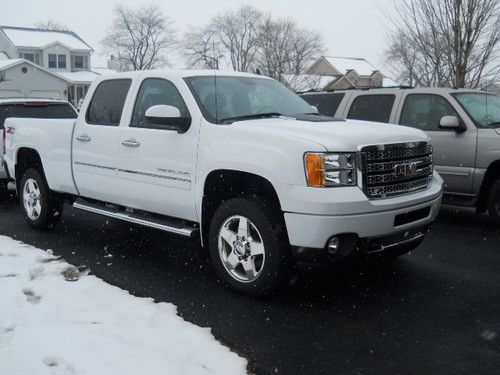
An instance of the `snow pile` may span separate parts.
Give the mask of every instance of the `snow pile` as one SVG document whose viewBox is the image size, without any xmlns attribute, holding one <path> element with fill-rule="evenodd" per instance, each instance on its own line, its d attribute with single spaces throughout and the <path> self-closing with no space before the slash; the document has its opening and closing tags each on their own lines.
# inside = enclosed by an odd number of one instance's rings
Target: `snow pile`
<svg viewBox="0 0 500 375">
<path fill-rule="evenodd" d="M 0 235 L 0 373 L 9 375 L 42 374 L 68 375 L 75 374 L 103 375 L 148 374 L 245 374 L 247 361 L 216 341 L 208 328 L 201 328 L 185 321 L 176 314 L 176 306 L 166 303 L 156 303 L 151 299 L 134 297 L 127 292 L 111 285 L 94 276 L 89 276 L 47 252 Z"/>
</svg>

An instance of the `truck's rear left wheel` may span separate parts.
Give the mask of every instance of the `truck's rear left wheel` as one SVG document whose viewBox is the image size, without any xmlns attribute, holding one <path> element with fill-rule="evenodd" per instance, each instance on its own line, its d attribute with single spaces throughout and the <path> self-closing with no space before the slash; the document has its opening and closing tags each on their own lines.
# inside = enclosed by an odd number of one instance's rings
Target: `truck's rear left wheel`
<svg viewBox="0 0 500 375">
<path fill-rule="evenodd" d="M 20 187 L 20 200 L 25 216 L 26 221 L 34 228 L 39 229 L 51 228 L 60 220 L 63 207 L 63 199 L 56 193 L 50 190 L 44 178 L 37 169 L 31 168 L 24 173 Z"/>
<path fill-rule="evenodd" d="M 222 203 L 215 213 L 210 224 L 209 237 L 209 248 L 213 264 L 220 278 L 234 289 L 240 292 L 251 295 L 265 295 L 281 286 L 289 279 L 291 267 L 290 249 L 283 221 L 268 204 L 257 198 L 252 199 L 236 198 Z"/>
</svg>

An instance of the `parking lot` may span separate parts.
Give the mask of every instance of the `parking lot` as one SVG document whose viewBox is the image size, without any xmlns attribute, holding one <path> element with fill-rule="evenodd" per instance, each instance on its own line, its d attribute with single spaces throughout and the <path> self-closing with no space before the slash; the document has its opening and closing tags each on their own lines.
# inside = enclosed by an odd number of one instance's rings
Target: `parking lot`
<svg viewBox="0 0 500 375">
<path fill-rule="evenodd" d="M 466 210 L 443 209 L 433 230 L 418 250 L 388 265 L 365 266 L 342 271 L 328 270 L 302 271 L 287 290 L 272 299 L 257 300 L 235 294 L 217 283 L 208 258 L 198 244 L 154 230 L 131 225 L 78 211 L 66 206 L 62 222 L 55 231 L 47 232 L 34 231 L 28 227 L 16 202 L 12 200 L 0 205 L 0 233 L 44 249 L 50 249 L 74 265 L 88 265 L 95 275 L 136 295 L 174 303 L 185 319 L 199 325 L 212 327 L 215 337 L 249 360 L 251 372 L 260 374 L 333 373 L 496 373 L 500 367 L 500 232 L 485 215 L 478 217 Z"/>
</svg>

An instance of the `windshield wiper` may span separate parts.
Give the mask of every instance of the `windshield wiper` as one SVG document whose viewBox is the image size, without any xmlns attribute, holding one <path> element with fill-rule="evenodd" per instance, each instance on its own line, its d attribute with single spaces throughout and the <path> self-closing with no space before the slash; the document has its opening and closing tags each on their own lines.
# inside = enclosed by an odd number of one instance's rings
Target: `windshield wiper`
<svg viewBox="0 0 500 375">
<path fill-rule="evenodd" d="M 268 112 L 266 113 L 262 113 L 245 115 L 241 116 L 229 117 L 219 120 L 219 123 L 224 124 L 228 124 L 232 123 L 236 121 L 248 120 L 265 118 L 276 117 L 282 116 L 282 114 L 277 112 Z"/>
<path fill-rule="evenodd" d="M 495 128 L 500 127 L 500 121 L 495 121 L 497 122 L 493 122 L 489 124 L 488 123 L 488 127 L 490 127 Z"/>
</svg>

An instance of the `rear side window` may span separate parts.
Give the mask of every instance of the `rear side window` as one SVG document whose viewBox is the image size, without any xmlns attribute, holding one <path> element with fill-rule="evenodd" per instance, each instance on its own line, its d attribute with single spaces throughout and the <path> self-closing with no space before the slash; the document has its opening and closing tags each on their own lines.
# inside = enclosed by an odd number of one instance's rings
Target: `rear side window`
<svg viewBox="0 0 500 375">
<path fill-rule="evenodd" d="M 334 116 L 341 102 L 345 95 L 344 93 L 332 93 L 330 94 L 316 94 L 302 95 L 301 97 L 311 105 L 315 106 L 318 110 L 320 114 L 328 116 Z"/>
<path fill-rule="evenodd" d="M 53 119 L 72 118 L 76 118 L 77 115 L 74 109 L 70 104 L 66 103 L 35 102 L 31 103 L 27 102 L 28 103 L 12 103 L 0 105 L 0 129 L 3 129 L 5 120 L 12 117 L 25 118 L 42 118 Z"/>
<path fill-rule="evenodd" d="M 119 125 L 124 105 L 131 83 L 131 79 L 117 79 L 115 80 L 109 80 L 101 82 L 95 91 L 86 114 L 86 122 L 90 124 L 100 125 L 117 126 Z"/>
<path fill-rule="evenodd" d="M 351 106 L 348 116 L 348 118 L 353 119 L 388 123 L 390 119 L 390 116 L 395 99 L 395 95 L 363 95 L 355 98 Z"/>
</svg>

